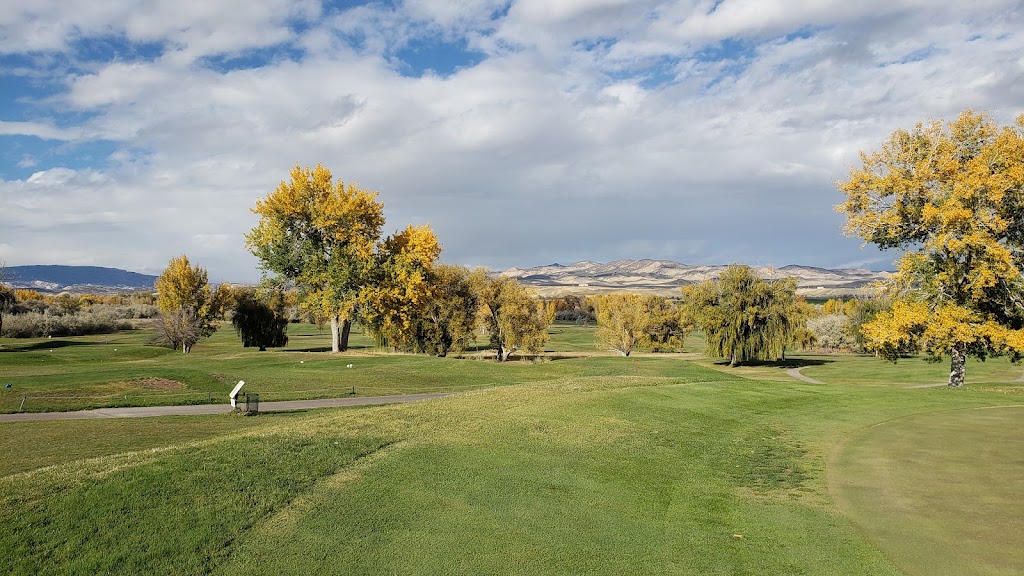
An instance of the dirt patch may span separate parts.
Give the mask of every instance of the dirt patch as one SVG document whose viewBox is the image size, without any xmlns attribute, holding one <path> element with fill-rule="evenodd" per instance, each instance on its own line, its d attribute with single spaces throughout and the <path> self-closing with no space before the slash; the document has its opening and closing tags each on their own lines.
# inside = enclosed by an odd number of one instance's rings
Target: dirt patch
<svg viewBox="0 0 1024 576">
<path fill-rule="evenodd" d="M 184 384 L 178 381 L 163 378 L 153 377 L 149 377 L 131 381 L 130 383 L 133 387 L 154 390 L 168 390 L 181 389 L 186 388 Z"/>
</svg>

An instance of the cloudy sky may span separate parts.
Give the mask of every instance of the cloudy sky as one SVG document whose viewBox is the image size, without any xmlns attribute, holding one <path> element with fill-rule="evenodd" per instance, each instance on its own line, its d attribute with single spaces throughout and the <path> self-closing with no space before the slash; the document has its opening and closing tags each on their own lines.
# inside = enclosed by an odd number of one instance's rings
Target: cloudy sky
<svg viewBox="0 0 1024 576">
<path fill-rule="evenodd" d="M 157 274 L 171 257 L 184 253 L 210 270 L 211 280 L 257 280 L 257 262 L 244 248 L 243 234 L 257 223 L 249 209 L 287 176 L 291 166 L 325 164 L 338 178 L 379 191 L 386 208 L 387 234 L 412 223 L 432 225 L 444 246 L 443 261 L 496 268 L 627 258 L 660 258 L 692 263 L 888 268 L 895 256 L 842 236 L 835 181 L 844 177 L 861 149 L 875 149 L 892 130 L 974 107 L 1007 124 L 1024 111 L 1024 13 L 1021 0 L 934 1 L 930 0 L 416 0 L 318 2 L 287 0 L 123 0 L 112 2 L 38 0 L 0 5 L 0 256 L 8 265 L 65 264 L 110 266 Z"/>
</svg>

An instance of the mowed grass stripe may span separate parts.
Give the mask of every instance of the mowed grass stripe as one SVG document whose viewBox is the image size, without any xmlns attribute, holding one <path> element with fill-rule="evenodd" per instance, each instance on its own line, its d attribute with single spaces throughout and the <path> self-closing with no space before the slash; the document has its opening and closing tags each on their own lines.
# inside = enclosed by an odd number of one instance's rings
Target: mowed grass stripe
<svg viewBox="0 0 1024 576">
<path fill-rule="evenodd" d="M 0 480 L 4 489 L 0 499 L 0 566 L 6 574 L 142 574 L 206 574 L 225 559 L 240 536 L 330 474 L 387 444 L 380 438 L 315 436 L 292 432 L 252 441 L 223 441 L 149 456 L 138 463 L 121 464 L 108 472 L 75 480 L 68 472 L 28 478 L 13 475 Z"/>
</svg>

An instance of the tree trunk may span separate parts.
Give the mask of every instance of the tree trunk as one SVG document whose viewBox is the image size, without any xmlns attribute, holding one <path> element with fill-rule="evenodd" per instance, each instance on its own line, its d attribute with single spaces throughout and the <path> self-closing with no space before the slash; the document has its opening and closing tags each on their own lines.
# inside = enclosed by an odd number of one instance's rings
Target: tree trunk
<svg viewBox="0 0 1024 576">
<path fill-rule="evenodd" d="M 950 349 L 951 361 L 951 369 L 948 386 L 953 387 L 960 387 L 964 386 L 965 376 L 966 346 L 964 343 L 957 343 Z"/>
<path fill-rule="evenodd" d="M 735 367 L 737 362 L 737 354 L 733 353 L 730 358 L 729 368 L 730 367 Z"/>
<path fill-rule="evenodd" d="M 340 340 L 340 351 L 344 352 L 348 350 L 349 344 L 349 339 L 351 328 L 352 323 L 350 319 L 343 320 L 341 335 Z"/>
<path fill-rule="evenodd" d="M 340 352 L 340 336 L 339 317 L 336 313 L 331 316 L 332 351 L 332 353 Z"/>
</svg>

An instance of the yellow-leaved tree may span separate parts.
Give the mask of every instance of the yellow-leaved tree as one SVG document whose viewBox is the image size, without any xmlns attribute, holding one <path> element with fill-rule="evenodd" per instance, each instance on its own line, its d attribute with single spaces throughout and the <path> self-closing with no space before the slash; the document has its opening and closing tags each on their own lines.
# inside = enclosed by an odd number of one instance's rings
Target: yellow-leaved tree
<svg viewBox="0 0 1024 576">
<path fill-rule="evenodd" d="M 681 348 L 687 332 L 680 321 L 680 315 L 673 304 L 661 296 L 620 293 L 597 296 L 592 299 L 598 326 L 596 337 L 599 345 L 615 350 L 624 356 L 629 356 L 636 347 Z"/>
<path fill-rule="evenodd" d="M 432 268 L 441 251 L 437 238 L 428 226 L 408 226 L 405 230 L 386 238 L 377 248 L 375 265 L 369 274 L 369 279 L 361 294 L 362 311 L 361 316 L 365 324 L 380 344 L 388 344 L 395 347 L 418 350 L 417 335 L 418 319 L 424 315 L 427 307 L 435 295 L 435 288 L 431 280 Z"/>
<path fill-rule="evenodd" d="M 847 217 L 844 231 L 884 249 L 902 249 L 896 273 L 885 287 L 894 304 L 862 327 L 867 346 L 894 361 L 902 353 L 923 350 L 937 360 L 948 353 L 951 358 L 949 386 L 962 387 L 965 377 L 965 358 L 970 355 L 982 358 L 993 352 L 1018 355 L 1024 351 L 1024 224 L 1024 114 L 1011 126 L 1000 126 L 989 116 L 967 110 L 951 123 L 935 121 L 907 130 L 896 130 L 879 150 L 861 154 L 861 165 L 851 168 L 848 179 L 837 184 L 847 200 L 835 208 Z"/>
<path fill-rule="evenodd" d="M 303 291 L 303 303 L 307 309 L 331 318 L 332 352 L 347 350 L 349 332 L 367 275 L 375 260 L 375 250 L 384 223 L 383 204 L 377 200 L 377 193 L 340 181 L 335 182 L 330 171 L 319 164 L 314 168 L 296 166 L 292 169 L 290 181 L 282 181 L 274 192 L 258 202 L 252 212 L 260 216 L 259 224 L 246 236 L 247 246 L 260 261 L 262 268 L 298 285 Z"/>
<path fill-rule="evenodd" d="M 544 310 L 544 304 L 530 293 L 527 288 L 514 279 L 505 277 L 489 278 L 485 271 L 479 270 L 473 274 L 472 280 L 478 300 L 480 318 L 490 338 L 492 346 L 496 348 L 498 361 L 505 361 L 514 353 L 521 350 L 538 354 L 547 338 L 547 331 L 550 321 Z"/>
<path fill-rule="evenodd" d="M 193 266 L 185 255 L 171 259 L 167 267 L 155 282 L 155 289 L 158 295 L 157 304 L 161 312 L 160 316 L 154 320 L 160 340 L 176 349 L 180 348 L 185 353 L 189 353 L 192 347 L 200 338 L 209 336 L 217 329 L 213 321 L 219 312 L 209 290 L 207 271 L 197 265 Z"/>
</svg>

